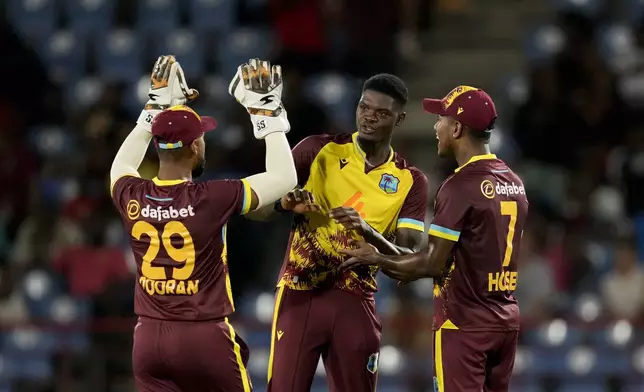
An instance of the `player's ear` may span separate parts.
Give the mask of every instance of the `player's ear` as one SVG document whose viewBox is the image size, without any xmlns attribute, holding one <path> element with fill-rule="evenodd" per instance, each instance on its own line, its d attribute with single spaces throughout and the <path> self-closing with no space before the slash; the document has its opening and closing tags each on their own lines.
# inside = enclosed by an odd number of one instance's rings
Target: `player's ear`
<svg viewBox="0 0 644 392">
<path fill-rule="evenodd" d="M 195 139 L 190 145 L 191 154 L 194 156 L 198 156 L 199 154 L 199 147 L 198 143 L 199 139 Z"/>
<path fill-rule="evenodd" d="M 461 137 L 463 135 L 464 129 L 464 128 L 461 122 L 457 121 L 454 121 L 454 128 L 452 133 L 454 138 L 456 139 Z"/>
<path fill-rule="evenodd" d="M 401 125 L 403 123 L 406 118 L 406 112 L 403 112 L 398 115 L 395 125 L 397 127 Z"/>
</svg>

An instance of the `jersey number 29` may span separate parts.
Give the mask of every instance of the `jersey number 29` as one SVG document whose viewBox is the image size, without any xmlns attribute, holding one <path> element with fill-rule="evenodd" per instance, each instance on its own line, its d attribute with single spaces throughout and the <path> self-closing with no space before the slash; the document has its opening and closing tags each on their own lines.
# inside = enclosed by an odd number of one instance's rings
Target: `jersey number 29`
<svg viewBox="0 0 644 392">
<path fill-rule="evenodd" d="M 184 224 L 178 221 L 171 221 L 166 223 L 161 234 L 151 223 L 144 221 L 139 221 L 134 224 L 131 234 L 135 238 L 140 241 L 143 235 L 149 237 L 150 243 L 148 248 L 142 259 L 142 275 L 149 279 L 156 280 L 174 279 L 179 280 L 188 280 L 192 274 L 195 266 L 195 250 L 192 237 Z M 157 256 L 160 250 L 162 244 L 169 257 L 175 261 L 182 264 L 182 266 L 173 267 L 171 277 L 166 277 L 166 268 L 162 266 L 153 266 L 152 263 Z M 182 237 L 183 243 L 182 247 L 175 247 L 170 239 L 174 236 Z"/>
</svg>

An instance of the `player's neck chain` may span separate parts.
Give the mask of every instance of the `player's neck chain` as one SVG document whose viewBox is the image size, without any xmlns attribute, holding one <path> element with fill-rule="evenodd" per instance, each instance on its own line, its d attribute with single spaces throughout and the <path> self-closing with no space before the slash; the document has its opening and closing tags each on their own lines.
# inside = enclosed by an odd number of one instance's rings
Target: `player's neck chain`
<svg viewBox="0 0 644 392">
<path fill-rule="evenodd" d="M 366 155 L 366 153 L 362 151 L 363 150 L 359 148 L 358 150 L 357 148 L 358 153 L 360 154 L 364 161 L 370 168 L 374 168 L 386 162 L 388 160 L 387 159 L 378 165 L 376 165 L 370 162 Z M 388 157 L 390 156 L 392 152 L 392 148 L 390 146 Z"/>
</svg>

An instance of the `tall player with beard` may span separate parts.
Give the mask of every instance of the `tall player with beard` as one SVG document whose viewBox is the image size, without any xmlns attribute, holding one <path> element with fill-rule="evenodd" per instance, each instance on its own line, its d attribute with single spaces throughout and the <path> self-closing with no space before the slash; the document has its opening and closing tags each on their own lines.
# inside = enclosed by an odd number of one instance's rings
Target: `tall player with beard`
<svg viewBox="0 0 644 392">
<path fill-rule="evenodd" d="M 180 66 L 173 56 L 161 56 L 155 65 L 151 79 L 150 98 L 135 127 L 119 149 L 111 169 L 112 197 L 131 239 L 132 248 L 137 264 L 137 281 L 135 295 L 135 310 L 139 320 L 134 332 L 133 367 L 137 387 L 140 392 L 210 391 L 249 392 L 252 388 L 246 369 L 249 350 L 227 319 L 234 310 L 227 265 L 226 238 L 226 223 L 234 214 L 244 214 L 273 201 L 295 187 L 296 173 L 286 134 L 290 127 L 281 100 L 282 81 L 280 68 L 258 60 L 240 66 L 234 79 L 241 87 L 234 96 L 250 112 L 256 138 L 266 140 L 266 172 L 238 180 L 223 180 L 195 183 L 191 180 L 203 173 L 205 162 L 204 133 L 216 128 L 214 119 L 200 116 L 185 105 L 199 94 L 187 86 Z M 137 171 L 152 138 L 158 152 L 160 163 L 158 174 L 152 181 L 140 178 Z"/>
<path fill-rule="evenodd" d="M 455 172 L 442 183 L 437 192 L 434 218 L 429 230 L 429 248 L 419 253 L 398 257 L 384 255 L 365 242 L 356 242 L 357 249 L 348 249 L 341 252 L 352 257 L 342 265 L 342 270 L 368 265 L 378 266 L 391 276 L 403 281 L 410 281 L 427 277 L 434 277 L 434 372 L 435 390 L 439 392 L 463 392 L 468 391 L 507 392 L 514 363 L 519 326 L 519 311 L 517 302 L 512 294 L 517 284 L 518 257 L 522 233 L 528 211 L 528 202 L 522 181 L 507 165 L 490 153 L 488 142 L 497 115 L 492 99 L 482 90 L 467 86 L 459 86 L 441 100 L 427 98 L 423 104 L 425 111 L 439 115 L 434 127 L 437 136 L 439 157 L 454 157 L 459 165 Z"/>
<path fill-rule="evenodd" d="M 422 172 L 392 150 L 391 142 L 394 131 L 404 121 L 407 90 L 403 81 L 393 75 L 379 74 L 366 81 L 356 111 L 357 132 L 350 134 L 310 136 L 292 149 L 300 188 L 289 193 L 274 204 L 247 216 L 261 219 L 277 211 L 292 210 L 296 212 L 289 245 L 278 283 L 272 333 L 273 337 L 268 372 L 268 391 L 309 392 L 320 356 L 324 360 L 331 391 L 371 392 L 375 390 L 381 334 L 381 324 L 375 312 L 373 293 L 377 290 L 375 278 L 379 268 L 366 267 L 338 274 L 338 268 L 344 258 L 337 250 L 344 247 L 350 238 L 365 238 L 384 252 L 395 254 L 411 253 L 420 247 L 424 236 L 424 220 L 427 208 L 428 181 Z"/>
</svg>

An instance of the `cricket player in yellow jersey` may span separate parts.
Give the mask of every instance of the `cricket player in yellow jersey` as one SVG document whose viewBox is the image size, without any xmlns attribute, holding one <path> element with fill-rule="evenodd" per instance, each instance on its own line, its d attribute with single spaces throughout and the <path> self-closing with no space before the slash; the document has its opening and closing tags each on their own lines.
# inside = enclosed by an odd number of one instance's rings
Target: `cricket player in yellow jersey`
<svg viewBox="0 0 644 392">
<path fill-rule="evenodd" d="M 331 391 L 371 392 L 375 390 L 381 334 L 381 324 L 375 312 L 373 293 L 377 290 L 375 278 L 379 268 L 368 267 L 338 272 L 338 267 L 347 258 L 338 252 L 353 238 L 363 238 L 384 253 L 397 255 L 411 253 L 419 249 L 424 236 L 424 225 L 428 196 L 428 180 L 422 172 L 407 162 L 390 147 L 394 130 L 404 121 L 408 93 L 403 81 L 393 75 L 381 74 L 366 80 L 356 112 L 357 132 L 350 134 L 310 136 L 292 149 L 300 187 L 276 202 L 274 208 L 265 208 L 249 214 L 249 218 L 265 219 L 267 214 L 277 211 L 293 210 L 295 214 L 289 245 L 278 284 L 272 333 L 273 337 L 268 374 L 268 390 L 274 392 L 309 392 L 319 359 L 323 358 Z"/>
</svg>

